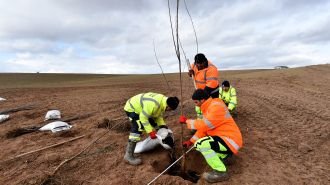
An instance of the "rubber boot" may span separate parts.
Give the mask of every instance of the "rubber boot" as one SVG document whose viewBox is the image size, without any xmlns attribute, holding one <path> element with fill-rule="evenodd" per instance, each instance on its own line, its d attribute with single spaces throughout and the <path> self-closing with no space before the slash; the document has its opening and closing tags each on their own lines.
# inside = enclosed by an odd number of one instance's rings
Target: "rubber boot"
<svg viewBox="0 0 330 185">
<path fill-rule="evenodd" d="M 221 172 L 214 170 L 210 172 L 206 172 L 202 174 L 204 175 L 202 175 L 205 180 L 210 183 L 220 182 L 225 181 L 229 179 L 228 173 L 226 172 Z"/>
<path fill-rule="evenodd" d="M 236 161 L 236 157 L 235 156 L 231 156 L 224 159 L 221 159 L 223 163 L 227 166 L 228 164 L 228 166 L 233 165 Z"/>
<path fill-rule="evenodd" d="M 234 118 L 238 118 L 238 114 L 236 109 L 235 109 L 231 111 L 230 112 L 232 117 Z"/>
<path fill-rule="evenodd" d="M 127 146 L 126 151 L 124 158 L 125 161 L 132 165 L 137 166 L 135 165 L 140 165 L 142 162 L 143 161 L 139 158 L 135 158 L 133 154 L 134 154 L 134 151 L 136 146 L 136 142 L 129 141 Z"/>
</svg>

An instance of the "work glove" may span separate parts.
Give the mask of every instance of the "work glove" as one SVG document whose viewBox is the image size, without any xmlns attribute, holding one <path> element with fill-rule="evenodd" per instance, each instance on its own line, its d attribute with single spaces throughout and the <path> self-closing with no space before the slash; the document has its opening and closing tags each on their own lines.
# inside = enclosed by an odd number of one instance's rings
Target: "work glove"
<svg viewBox="0 0 330 185">
<path fill-rule="evenodd" d="M 150 138 L 152 139 L 156 139 L 157 138 L 156 133 L 156 131 L 153 131 L 149 133 Z"/>
<path fill-rule="evenodd" d="M 179 122 L 183 124 L 187 124 L 186 123 L 187 118 L 183 115 L 182 114 L 179 118 Z"/>
<path fill-rule="evenodd" d="M 184 141 L 182 144 L 183 147 L 187 148 L 193 145 L 193 144 L 189 139 L 188 141 Z"/>
<path fill-rule="evenodd" d="M 191 68 L 188 73 L 188 74 L 191 78 L 193 74 L 194 76 L 194 72 Z"/>
</svg>

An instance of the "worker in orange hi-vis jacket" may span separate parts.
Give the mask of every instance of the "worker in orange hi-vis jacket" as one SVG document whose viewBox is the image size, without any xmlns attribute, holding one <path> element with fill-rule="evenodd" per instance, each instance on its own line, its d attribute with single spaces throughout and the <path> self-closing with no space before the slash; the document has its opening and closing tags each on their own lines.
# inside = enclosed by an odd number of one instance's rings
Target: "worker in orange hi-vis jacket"
<svg viewBox="0 0 330 185">
<path fill-rule="evenodd" d="M 200 152 L 204 157 L 209 166 L 213 169 L 213 171 L 204 173 L 203 178 L 209 182 L 218 182 L 226 180 L 229 178 L 226 167 L 224 163 L 234 154 L 236 155 L 243 144 L 241 132 L 229 112 L 227 107 L 221 99 L 217 98 L 210 98 L 205 90 L 201 89 L 197 89 L 192 96 L 195 105 L 200 107 L 203 115 L 203 119 L 187 119 L 184 115 L 180 116 L 179 122 L 187 125 L 187 129 L 195 129 L 197 130 L 193 137 L 189 140 L 182 143 L 184 147 L 189 147 L 194 144 L 195 149 Z"/>
<path fill-rule="evenodd" d="M 219 98 L 219 80 L 218 82 L 219 73 L 217 67 L 214 65 L 206 58 L 204 54 L 200 53 L 194 57 L 194 64 L 191 65 L 191 68 L 188 73 L 190 77 L 193 75 L 197 90 L 198 89 L 204 89 L 207 93 L 207 94 L 213 98 Z M 201 118 L 201 112 L 198 106 L 196 109 L 197 117 Z"/>
</svg>

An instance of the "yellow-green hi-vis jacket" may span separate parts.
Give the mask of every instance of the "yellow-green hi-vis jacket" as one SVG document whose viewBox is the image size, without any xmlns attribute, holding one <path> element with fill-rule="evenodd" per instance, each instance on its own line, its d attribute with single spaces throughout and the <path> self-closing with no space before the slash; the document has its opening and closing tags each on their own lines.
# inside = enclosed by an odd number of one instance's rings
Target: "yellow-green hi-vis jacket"
<svg viewBox="0 0 330 185">
<path fill-rule="evenodd" d="M 161 94 L 149 92 L 148 93 L 144 93 L 134 96 L 127 101 L 124 110 L 128 112 L 134 112 L 139 115 L 139 119 L 142 124 L 143 125 L 146 132 L 149 133 L 153 131 L 153 128 L 148 119 L 150 118 L 154 119 L 155 123 L 159 126 L 164 125 L 166 125 L 164 120 L 163 118 L 163 114 L 165 111 L 167 105 L 166 101 L 168 97 L 165 96 Z"/>
<path fill-rule="evenodd" d="M 221 98 L 227 105 L 228 103 L 228 109 L 231 111 L 235 109 L 237 105 L 237 101 L 236 92 L 235 88 L 230 86 L 229 90 L 226 92 L 222 90 L 222 88 L 219 89 L 219 94 L 220 94 L 219 98 Z"/>
</svg>

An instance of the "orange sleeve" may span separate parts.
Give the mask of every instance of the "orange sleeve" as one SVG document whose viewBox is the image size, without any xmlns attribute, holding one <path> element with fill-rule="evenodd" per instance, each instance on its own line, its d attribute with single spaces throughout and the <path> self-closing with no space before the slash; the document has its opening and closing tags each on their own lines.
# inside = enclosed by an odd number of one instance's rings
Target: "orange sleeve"
<svg viewBox="0 0 330 185">
<path fill-rule="evenodd" d="M 195 136 L 191 136 L 193 137 L 189 140 L 193 143 L 194 143 L 198 140 L 206 136 L 206 133 L 200 130 L 197 130 L 195 134 L 193 135 Z"/>
<path fill-rule="evenodd" d="M 191 67 L 195 74 L 194 75 L 195 77 L 198 71 L 197 67 L 193 64 L 191 64 Z"/>
<path fill-rule="evenodd" d="M 211 68 L 207 70 L 206 77 L 206 86 L 210 87 L 211 88 L 215 88 L 219 85 L 218 76 L 219 75 L 218 70 L 214 67 L 209 67 Z"/>
<path fill-rule="evenodd" d="M 205 131 L 209 129 L 208 127 L 203 120 L 204 119 L 198 119 L 194 120 L 191 119 L 187 120 L 187 127 L 188 129 L 201 130 Z"/>
</svg>

